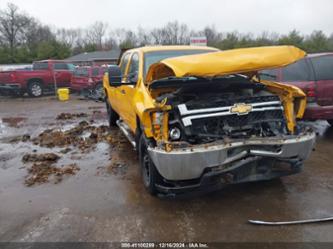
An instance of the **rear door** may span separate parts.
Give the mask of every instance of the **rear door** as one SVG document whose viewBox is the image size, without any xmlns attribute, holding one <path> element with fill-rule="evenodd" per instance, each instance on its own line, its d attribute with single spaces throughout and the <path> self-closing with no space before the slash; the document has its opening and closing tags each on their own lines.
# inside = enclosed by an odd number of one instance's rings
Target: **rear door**
<svg viewBox="0 0 333 249">
<path fill-rule="evenodd" d="M 312 57 L 311 60 L 314 70 L 317 83 L 317 101 L 319 105 L 324 106 L 333 105 L 333 56 L 332 54 L 330 55 L 325 55 L 316 57 Z"/>
</svg>

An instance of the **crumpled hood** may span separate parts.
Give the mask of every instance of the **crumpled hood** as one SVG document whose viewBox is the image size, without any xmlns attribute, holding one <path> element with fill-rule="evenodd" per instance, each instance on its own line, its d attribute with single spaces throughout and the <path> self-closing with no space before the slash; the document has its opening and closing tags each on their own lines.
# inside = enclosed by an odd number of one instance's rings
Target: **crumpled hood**
<svg viewBox="0 0 333 249">
<path fill-rule="evenodd" d="M 271 69 L 285 66 L 293 63 L 305 57 L 306 56 L 306 52 L 294 46 L 267 46 L 265 47 L 246 48 L 229 50 L 218 52 L 213 52 L 204 54 L 184 56 L 166 59 L 158 63 L 154 64 L 150 67 L 146 78 L 146 82 L 152 82 L 152 81 L 172 76 L 177 77 L 187 77 L 191 76 L 202 77 L 213 77 L 226 75 L 260 71 L 266 69 Z"/>
</svg>

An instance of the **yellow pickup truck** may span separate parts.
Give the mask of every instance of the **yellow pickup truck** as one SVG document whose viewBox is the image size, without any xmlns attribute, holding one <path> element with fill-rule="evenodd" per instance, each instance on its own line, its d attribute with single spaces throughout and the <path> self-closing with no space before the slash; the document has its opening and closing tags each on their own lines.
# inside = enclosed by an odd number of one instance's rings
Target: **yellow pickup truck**
<svg viewBox="0 0 333 249">
<path fill-rule="evenodd" d="M 132 49 L 123 54 L 120 65 L 110 67 L 103 80 L 109 124 L 120 128 L 138 152 L 143 182 L 147 190 L 152 194 L 176 195 L 199 190 L 216 190 L 228 184 L 254 181 L 267 180 L 300 172 L 304 161 L 309 157 L 315 142 L 315 134 L 306 127 L 302 127 L 295 122 L 302 117 L 306 106 L 306 96 L 299 88 L 274 82 L 261 80 L 258 71 L 285 66 L 305 57 L 305 52 L 293 46 L 277 46 L 239 49 L 223 51 L 208 47 L 178 46 L 156 46 Z"/>
</svg>

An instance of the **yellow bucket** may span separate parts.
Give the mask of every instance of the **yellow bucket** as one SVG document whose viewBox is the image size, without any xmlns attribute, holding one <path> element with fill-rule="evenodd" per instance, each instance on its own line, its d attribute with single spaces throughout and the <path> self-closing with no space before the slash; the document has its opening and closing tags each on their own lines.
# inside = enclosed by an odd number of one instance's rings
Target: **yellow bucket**
<svg viewBox="0 0 333 249">
<path fill-rule="evenodd" d="M 58 99 L 61 101 L 68 101 L 69 99 L 69 89 L 67 88 L 60 88 L 60 90 L 59 88 L 57 92 L 58 94 Z"/>
</svg>

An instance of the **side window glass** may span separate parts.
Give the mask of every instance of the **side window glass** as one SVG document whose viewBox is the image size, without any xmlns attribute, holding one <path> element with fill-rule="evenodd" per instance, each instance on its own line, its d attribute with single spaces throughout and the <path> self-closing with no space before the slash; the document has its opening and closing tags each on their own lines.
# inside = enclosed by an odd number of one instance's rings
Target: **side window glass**
<svg viewBox="0 0 333 249">
<path fill-rule="evenodd" d="M 303 59 L 282 69 L 282 81 L 286 82 L 299 81 L 307 81 L 311 80 L 311 72 L 309 67 L 305 60 Z"/>
<path fill-rule="evenodd" d="M 127 74 L 128 81 L 136 82 L 138 78 L 139 64 L 139 57 L 137 53 L 134 53 L 131 59 L 128 75 Z"/>
<path fill-rule="evenodd" d="M 125 76 L 127 66 L 129 61 L 130 55 L 131 54 L 125 54 L 122 59 L 121 62 L 120 68 L 123 76 L 124 74 Z"/>
<path fill-rule="evenodd" d="M 64 63 L 57 63 L 55 64 L 54 65 L 54 69 L 57 70 L 68 70 L 68 65 Z"/>
<path fill-rule="evenodd" d="M 315 57 L 311 59 L 314 67 L 315 73 L 317 80 L 333 80 L 333 56 L 322 56 L 318 57 Z"/>
<path fill-rule="evenodd" d="M 99 68 L 94 68 L 92 72 L 92 76 L 94 76 L 94 77 L 99 75 Z"/>
</svg>

